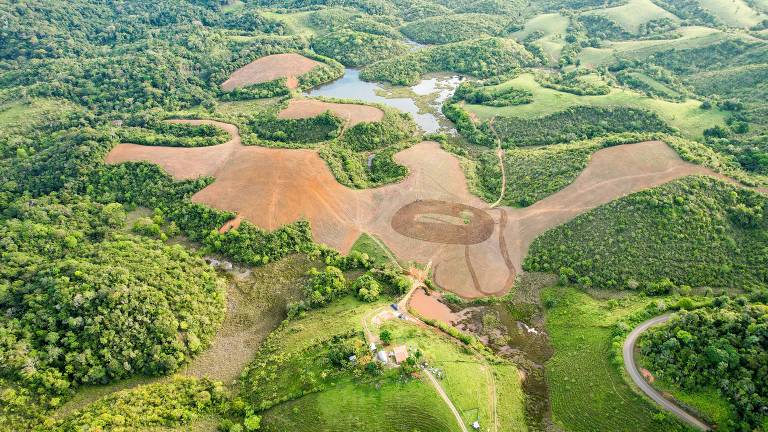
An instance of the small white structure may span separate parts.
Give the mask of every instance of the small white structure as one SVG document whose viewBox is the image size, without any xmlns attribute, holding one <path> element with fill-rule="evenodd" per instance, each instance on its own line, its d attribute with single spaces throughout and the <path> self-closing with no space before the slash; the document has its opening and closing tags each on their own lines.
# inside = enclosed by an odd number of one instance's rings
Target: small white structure
<svg viewBox="0 0 768 432">
<path fill-rule="evenodd" d="M 357 357 L 356 355 L 353 355 L 349 356 L 348 360 L 352 363 L 356 363 L 357 359 Z"/>
<path fill-rule="evenodd" d="M 476 421 L 471 425 L 474 430 L 480 430 L 480 425 L 478 421 Z"/>
<path fill-rule="evenodd" d="M 377 354 L 377 358 L 381 363 L 386 364 L 388 363 L 388 358 L 387 354 L 384 350 L 380 350 Z"/>
<path fill-rule="evenodd" d="M 371 352 L 375 352 L 377 348 L 376 344 L 372 342 L 371 342 L 369 346 L 369 348 Z"/>
</svg>

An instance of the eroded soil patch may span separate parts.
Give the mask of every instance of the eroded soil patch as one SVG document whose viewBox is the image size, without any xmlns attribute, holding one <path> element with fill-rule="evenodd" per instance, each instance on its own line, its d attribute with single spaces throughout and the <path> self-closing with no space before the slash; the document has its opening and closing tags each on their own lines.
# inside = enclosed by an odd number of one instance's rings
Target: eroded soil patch
<svg viewBox="0 0 768 432">
<path fill-rule="evenodd" d="M 328 111 L 342 119 L 350 126 L 363 122 L 372 122 L 381 121 L 384 116 L 384 112 L 379 108 L 373 106 L 358 104 L 334 103 L 311 99 L 292 99 L 287 107 L 278 114 L 278 118 L 285 119 L 297 119 L 314 117 Z"/>
<path fill-rule="evenodd" d="M 272 81 L 281 78 L 287 78 L 287 86 L 295 89 L 298 85 L 298 77 L 310 71 L 321 64 L 318 62 L 295 53 L 285 53 L 266 56 L 258 59 L 234 71 L 230 77 L 221 84 L 221 88 L 226 91 L 255 84 Z"/>
<path fill-rule="evenodd" d="M 339 184 L 315 151 L 243 147 L 235 126 L 206 122 L 226 128 L 233 138 L 223 145 L 194 149 L 151 147 L 120 144 L 107 157 L 108 164 L 140 159 L 157 163 L 176 178 L 183 179 L 212 174 L 216 181 L 193 196 L 193 201 L 234 212 L 258 226 L 270 230 L 302 218 L 310 221 L 315 239 L 346 253 L 363 231 L 378 236 L 400 259 L 432 264 L 435 282 L 446 289 L 468 298 L 505 294 L 510 288 L 532 241 L 542 233 L 585 212 L 622 196 L 694 174 L 722 177 L 708 169 L 683 161 L 668 145 L 657 141 L 611 147 L 596 152 L 587 167 L 571 185 L 526 209 L 493 208 L 470 193 L 461 166 L 456 158 L 441 149 L 437 142 L 422 142 L 395 155 L 395 160 L 409 169 L 409 176 L 400 183 L 369 190 L 353 190 Z"/>
</svg>

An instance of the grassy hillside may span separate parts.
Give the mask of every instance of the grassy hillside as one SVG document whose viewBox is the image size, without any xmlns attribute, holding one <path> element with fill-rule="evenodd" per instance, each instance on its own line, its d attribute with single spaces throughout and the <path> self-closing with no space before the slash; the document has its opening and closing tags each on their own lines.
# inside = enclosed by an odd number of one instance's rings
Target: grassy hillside
<svg viewBox="0 0 768 432">
<path fill-rule="evenodd" d="M 722 22 L 728 26 L 735 27 L 742 27 L 746 28 L 751 27 L 759 23 L 764 19 L 768 18 L 767 16 L 753 9 L 744 0 L 698 0 L 700 5 L 715 16 Z"/>
<path fill-rule="evenodd" d="M 651 302 L 647 298 L 633 297 L 613 301 L 614 306 L 607 302 L 597 300 L 576 289 L 558 287 L 545 290 L 542 294 L 543 301 L 550 306 L 546 312 L 546 329 L 555 351 L 554 356 L 545 364 L 545 371 L 550 390 L 553 421 L 566 430 L 577 432 L 609 431 L 624 432 L 647 431 L 683 431 L 688 430 L 665 415 L 660 415 L 657 409 L 630 388 L 624 380 L 617 365 L 612 362 L 612 326 Z"/>
<path fill-rule="evenodd" d="M 627 31 L 633 33 L 637 33 L 641 25 L 651 21 L 666 18 L 675 21 L 680 21 L 677 17 L 653 3 L 651 0 L 631 0 L 624 5 L 588 12 L 590 14 L 599 15 L 609 19 L 617 24 Z"/>
<path fill-rule="evenodd" d="M 742 189 L 712 178 L 688 177 L 683 179 L 613 201 L 545 233 L 534 241 L 524 265 L 527 270 L 560 272 L 584 286 L 625 289 L 668 290 L 669 286 L 660 288 L 655 285 L 666 278 L 678 285 L 742 288 L 768 285 L 768 271 L 763 264 L 768 258 L 768 217 L 768 198 L 758 193 Z"/>
<path fill-rule="evenodd" d="M 700 102 L 692 100 L 680 103 L 650 98 L 630 90 L 617 88 L 612 88 L 610 94 L 597 96 L 579 96 L 543 87 L 535 80 L 533 74 L 523 74 L 518 77 L 499 86 L 513 86 L 527 90 L 533 93 L 533 102 L 523 105 L 504 107 L 494 107 L 467 104 L 466 109 L 482 120 L 497 116 L 511 117 L 534 118 L 552 114 L 570 106 L 585 105 L 602 107 L 619 106 L 641 107 L 654 112 L 671 126 L 679 129 L 685 136 L 692 137 L 700 136 L 703 130 L 717 124 L 722 124 L 728 114 L 715 110 L 705 110 L 700 108 Z"/>
<path fill-rule="evenodd" d="M 529 40 L 535 45 L 541 48 L 546 54 L 551 64 L 556 64 L 560 57 L 560 53 L 565 45 L 565 37 L 569 22 L 568 18 L 557 13 L 546 14 L 538 15 L 525 22 L 523 29 L 512 34 L 517 40 L 521 42 Z"/>
</svg>

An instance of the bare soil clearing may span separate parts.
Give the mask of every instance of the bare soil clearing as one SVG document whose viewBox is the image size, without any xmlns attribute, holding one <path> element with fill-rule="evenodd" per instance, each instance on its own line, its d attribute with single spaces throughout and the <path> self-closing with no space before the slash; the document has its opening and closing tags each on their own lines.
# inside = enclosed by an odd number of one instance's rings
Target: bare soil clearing
<svg viewBox="0 0 768 432">
<path fill-rule="evenodd" d="M 622 196 L 665 183 L 687 175 L 707 175 L 725 178 L 707 169 L 684 161 L 664 143 L 658 141 L 624 145 L 603 149 L 593 154 L 589 165 L 571 185 L 526 209 L 493 208 L 469 192 L 460 162 L 434 142 L 422 142 L 395 155 L 395 160 L 409 169 L 410 175 L 400 183 L 369 190 L 353 190 L 339 184 L 316 152 L 311 150 L 292 150 L 242 146 L 235 126 L 226 126 L 233 139 L 222 145 L 196 149 L 149 147 L 121 144 L 107 156 L 108 164 L 137 159 L 156 162 L 179 180 L 200 175 L 214 175 L 215 181 L 192 197 L 193 201 L 232 211 L 260 227 L 271 230 L 301 218 L 311 221 L 315 240 L 347 253 L 363 231 L 378 237 L 402 260 L 433 264 L 435 282 L 446 289 L 468 298 L 504 294 L 510 289 L 530 244 L 540 234 L 585 212 Z"/>
<path fill-rule="evenodd" d="M 230 91 L 238 88 L 260 83 L 272 81 L 281 78 L 287 78 L 287 86 L 292 89 L 298 87 L 298 77 L 310 71 L 321 64 L 318 62 L 295 53 L 285 53 L 266 56 L 258 59 L 234 71 L 230 77 L 221 84 L 221 88 L 226 91 Z"/>
<path fill-rule="evenodd" d="M 432 295 L 427 294 L 424 289 L 419 288 L 414 291 L 409 303 L 410 308 L 414 310 L 424 317 L 429 319 L 438 320 L 452 325 L 460 320 L 460 316 L 454 313 L 444 304 L 439 301 L 439 293 L 434 292 Z"/>
<path fill-rule="evenodd" d="M 278 118 L 285 119 L 298 119 L 315 117 L 327 111 L 331 111 L 335 115 L 344 120 L 350 127 L 362 122 L 375 122 L 380 121 L 384 118 L 384 113 L 381 109 L 371 106 L 359 104 L 333 103 L 310 99 L 292 99 L 287 107 L 278 114 Z"/>
</svg>

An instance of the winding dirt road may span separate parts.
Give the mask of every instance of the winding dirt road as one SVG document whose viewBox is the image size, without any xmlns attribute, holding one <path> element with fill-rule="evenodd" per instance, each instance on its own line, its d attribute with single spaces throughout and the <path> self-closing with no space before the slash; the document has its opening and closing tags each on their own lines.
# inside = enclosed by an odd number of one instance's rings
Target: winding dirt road
<svg viewBox="0 0 768 432">
<path fill-rule="evenodd" d="M 700 430 L 706 431 L 711 430 L 709 426 L 697 418 L 687 412 L 674 403 L 667 399 L 644 379 L 637 366 L 635 358 L 635 348 L 637 341 L 642 333 L 652 327 L 663 324 L 669 320 L 672 314 L 666 314 L 651 319 L 642 323 L 633 330 L 627 337 L 623 347 L 624 366 L 635 384 L 650 398 L 664 409 L 670 412 L 686 423 Z"/>
</svg>

